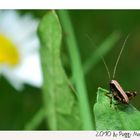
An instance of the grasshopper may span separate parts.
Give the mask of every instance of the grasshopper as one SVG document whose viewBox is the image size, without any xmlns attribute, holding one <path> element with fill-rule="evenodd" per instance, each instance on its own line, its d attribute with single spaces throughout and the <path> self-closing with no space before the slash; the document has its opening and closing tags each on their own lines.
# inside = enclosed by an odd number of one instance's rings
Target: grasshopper
<svg viewBox="0 0 140 140">
<path fill-rule="evenodd" d="M 118 65 L 118 63 L 120 59 L 122 53 L 125 45 L 128 39 L 129 35 L 128 34 L 123 44 L 119 54 L 116 62 L 114 67 L 113 74 L 113 80 L 111 80 L 111 78 L 109 70 L 105 61 L 103 57 L 102 58 L 104 64 L 108 74 L 110 80 L 109 87 L 110 85 L 110 90 L 112 94 L 114 99 L 119 102 L 121 103 L 128 104 L 131 99 L 136 96 L 136 92 L 134 92 L 124 91 L 124 90 L 117 80 L 115 80 L 115 77 L 116 69 Z M 108 94 L 105 95 L 108 96 L 110 99 L 111 97 L 111 104 L 112 102 L 112 96 L 111 96 Z"/>
</svg>

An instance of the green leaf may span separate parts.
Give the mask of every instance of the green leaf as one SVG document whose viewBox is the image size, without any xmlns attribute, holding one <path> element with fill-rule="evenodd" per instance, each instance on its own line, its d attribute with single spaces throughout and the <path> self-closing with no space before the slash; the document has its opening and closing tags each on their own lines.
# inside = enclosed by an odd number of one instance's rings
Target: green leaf
<svg viewBox="0 0 140 140">
<path fill-rule="evenodd" d="M 72 91 L 70 88 L 70 84 L 68 84 L 68 80 L 66 76 L 61 63 L 60 54 L 60 49 L 62 36 L 61 27 L 57 16 L 55 12 L 54 11 L 50 11 L 45 15 L 40 23 L 39 27 L 38 32 L 40 38 L 41 46 L 41 59 L 43 75 L 44 80 L 43 87 L 43 97 L 44 101 L 46 118 L 49 129 L 54 130 L 66 130 L 81 129 L 81 122 L 78 103 L 76 95 Z"/>
<path fill-rule="evenodd" d="M 110 98 L 105 95 L 105 94 L 109 92 L 109 91 L 106 90 L 101 88 L 98 88 L 97 95 L 97 100 L 94 106 L 94 110 L 96 126 L 96 130 L 140 130 L 140 113 L 135 107 L 130 104 L 121 104 L 121 103 L 117 105 L 110 105 Z"/>
</svg>

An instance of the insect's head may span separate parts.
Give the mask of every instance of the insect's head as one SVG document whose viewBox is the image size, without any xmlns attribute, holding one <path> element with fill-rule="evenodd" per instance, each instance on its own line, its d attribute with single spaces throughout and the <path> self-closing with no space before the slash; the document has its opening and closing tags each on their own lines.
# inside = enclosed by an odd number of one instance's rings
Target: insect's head
<svg viewBox="0 0 140 140">
<path fill-rule="evenodd" d="M 111 80 L 109 84 L 111 92 L 114 92 L 115 87 L 114 82 L 114 80 Z"/>
</svg>

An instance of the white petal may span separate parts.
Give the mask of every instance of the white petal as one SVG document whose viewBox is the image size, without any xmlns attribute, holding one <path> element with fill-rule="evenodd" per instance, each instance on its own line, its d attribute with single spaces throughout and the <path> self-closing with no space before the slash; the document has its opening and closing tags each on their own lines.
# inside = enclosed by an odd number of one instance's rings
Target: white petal
<svg viewBox="0 0 140 140">
<path fill-rule="evenodd" d="M 25 41 L 21 44 L 17 44 L 20 45 L 20 49 L 22 52 L 21 53 L 26 55 L 30 55 L 28 54 L 31 53 L 35 51 L 39 52 L 39 46 L 40 48 L 39 39 L 36 37 L 38 36 L 34 36 L 31 38 L 26 39 L 26 41 Z"/>
<path fill-rule="evenodd" d="M 42 75 L 40 63 L 39 55 L 38 53 L 34 53 L 30 55 L 25 58 L 24 59 L 22 63 L 19 67 L 14 70 L 14 72 L 16 76 L 17 77 L 23 81 L 25 82 L 23 83 L 27 83 L 29 84 L 37 87 L 41 87 L 42 85 Z"/>
<path fill-rule="evenodd" d="M 16 90 L 21 90 L 19 91 L 23 90 L 24 85 L 24 81 L 23 81 L 17 77 L 16 76 L 15 74 L 12 70 L 5 68 L 4 67 L 2 73 L 4 76 L 9 82 Z"/>
</svg>

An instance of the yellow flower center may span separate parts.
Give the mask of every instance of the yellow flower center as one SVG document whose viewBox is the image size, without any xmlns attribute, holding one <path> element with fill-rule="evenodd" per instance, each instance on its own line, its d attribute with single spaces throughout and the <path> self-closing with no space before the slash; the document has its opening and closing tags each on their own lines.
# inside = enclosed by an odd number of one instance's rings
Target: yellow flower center
<svg viewBox="0 0 140 140">
<path fill-rule="evenodd" d="M 19 64 L 20 59 L 20 55 L 15 44 L 5 36 L 1 34 L 0 35 L 0 64 L 6 64 L 13 67 L 14 66 L 18 64 Z"/>
</svg>

